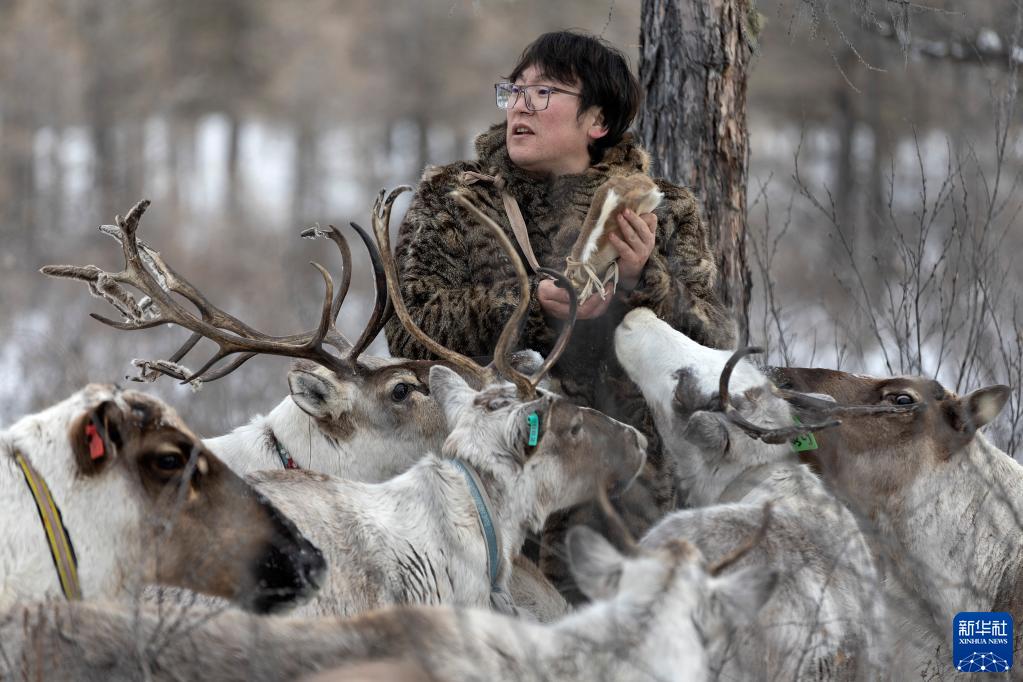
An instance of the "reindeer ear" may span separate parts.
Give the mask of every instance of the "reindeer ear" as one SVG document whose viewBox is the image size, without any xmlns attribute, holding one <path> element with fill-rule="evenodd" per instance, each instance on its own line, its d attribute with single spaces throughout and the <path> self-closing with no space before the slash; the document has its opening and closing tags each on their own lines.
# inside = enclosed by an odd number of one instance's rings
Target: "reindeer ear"
<svg viewBox="0 0 1023 682">
<path fill-rule="evenodd" d="M 105 470 L 116 457 L 119 450 L 123 445 L 124 415 L 114 401 L 105 400 L 98 405 L 84 412 L 73 420 L 69 437 L 74 457 L 80 472 L 88 476 L 96 475 Z"/>
<path fill-rule="evenodd" d="M 336 419 L 346 409 L 337 386 L 326 378 L 314 372 L 303 370 L 294 370 L 288 373 L 288 381 L 291 398 L 300 409 L 315 419 Z"/>
<path fill-rule="evenodd" d="M 623 556 L 602 536 L 585 526 L 576 526 L 570 529 L 566 537 L 566 544 L 571 571 L 581 591 L 592 600 L 612 598 L 617 592 L 624 564 Z"/>
<path fill-rule="evenodd" d="M 703 452 L 710 454 L 721 454 L 727 450 L 729 443 L 729 437 L 727 429 L 724 425 L 718 413 L 699 411 L 690 416 L 683 434 L 683 438 L 699 448 Z"/>
<path fill-rule="evenodd" d="M 979 428 L 987 424 L 997 417 L 1004 407 L 1010 396 L 1010 390 L 1008 386 L 1002 385 L 993 385 L 972 392 L 962 398 L 960 402 L 965 409 L 965 413 L 970 417 L 975 428 Z"/>
<path fill-rule="evenodd" d="M 741 627 L 755 619 L 760 609 L 773 593 L 778 577 L 778 572 L 761 567 L 751 567 L 732 571 L 720 577 L 711 579 L 711 597 L 716 608 L 712 610 L 720 613 L 732 626 Z"/>
<path fill-rule="evenodd" d="M 442 365 L 436 365 L 430 368 L 429 379 L 429 385 L 431 394 L 442 407 L 448 427 L 454 427 L 460 413 L 463 409 L 471 403 L 477 393 L 456 372 Z"/>
</svg>

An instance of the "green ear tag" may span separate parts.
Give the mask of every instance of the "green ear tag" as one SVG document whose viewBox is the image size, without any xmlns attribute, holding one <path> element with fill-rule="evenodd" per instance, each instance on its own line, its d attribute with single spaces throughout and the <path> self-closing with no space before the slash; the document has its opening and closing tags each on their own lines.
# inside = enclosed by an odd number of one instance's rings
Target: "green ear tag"
<svg viewBox="0 0 1023 682">
<path fill-rule="evenodd" d="M 801 452 L 810 451 L 818 449 L 818 444 L 812 432 L 808 432 L 798 436 L 790 442 L 794 452 Z M 799 424 L 801 423 L 799 419 L 793 415 L 793 419 L 794 423 Z"/>
<path fill-rule="evenodd" d="M 538 444 L 539 434 L 539 416 L 535 413 L 530 413 L 527 418 L 527 422 L 529 426 L 528 446 L 535 446 Z"/>
</svg>

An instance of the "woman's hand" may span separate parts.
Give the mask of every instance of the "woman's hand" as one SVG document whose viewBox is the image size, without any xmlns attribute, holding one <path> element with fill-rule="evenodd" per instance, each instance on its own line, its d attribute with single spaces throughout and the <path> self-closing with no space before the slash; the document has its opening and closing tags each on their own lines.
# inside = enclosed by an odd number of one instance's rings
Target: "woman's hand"
<svg viewBox="0 0 1023 682">
<path fill-rule="evenodd" d="M 654 249 L 657 223 L 657 217 L 653 213 L 635 214 L 631 209 L 627 209 L 618 216 L 621 238 L 615 232 L 608 235 L 609 240 L 619 253 L 618 265 L 619 269 L 619 280 L 623 287 L 630 290 L 637 286 L 644 267 Z"/>
<path fill-rule="evenodd" d="M 539 282 L 536 292 L 537 299 L 545 313 L 551 317 L 563 320 L 569 318 L 569 296 L 567 291 L 557 286 L 554 280 L 544 279 Z M 583 320 L 595 318 L 604 314 L 610 305 L 612 299 L 611 292 L 612 284 L 608 283 L 605 287 L 605 295 L 603 299 L 597 294 L 591 295 L 577 310 L 577 319 Z"/>
</svg>

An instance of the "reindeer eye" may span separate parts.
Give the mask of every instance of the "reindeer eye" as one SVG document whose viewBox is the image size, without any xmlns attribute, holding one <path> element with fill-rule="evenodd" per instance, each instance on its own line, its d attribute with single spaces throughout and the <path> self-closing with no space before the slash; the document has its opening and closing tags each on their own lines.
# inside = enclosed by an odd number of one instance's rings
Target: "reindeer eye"
<svg viewBox="0 0 1023 682">
<path fill-rule="evenodd" d="M 181 470 L 185 467 L 186 461 L 183 455 L 178 452 L 173 454 L 161 454 L 153 455 L 150 459 L 150 463 L 152 467 L 161 473 L 173 473 Z"/>
<path fill-rule="evenodd" d="M 901 393 L 893 395 L 889 399 L 896 405 L 910 405 L 916 403 L 916 399 L 912 395 L 905 393 Z"/>
<path fill-rule="evenodd" d="M 394 402 L 400 402 L 406 399 L 411 392 L 412 388 L 408 383 L 397 383 L 392 390 L 391 397 Z"/>
</svg>

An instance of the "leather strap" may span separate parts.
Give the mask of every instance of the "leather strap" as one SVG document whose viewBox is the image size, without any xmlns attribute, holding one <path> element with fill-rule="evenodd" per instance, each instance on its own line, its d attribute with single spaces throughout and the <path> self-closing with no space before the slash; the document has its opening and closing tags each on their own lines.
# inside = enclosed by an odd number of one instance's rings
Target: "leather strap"
<svg viewBox="0 0 1023 682">
<path fill-rule="evenodd" d="M 489 175 L 472 171 L 467 171 L 462 174 L 462 184 L 471 185 L 480 181 L 492 183 L 500 193 L 506 214 L 517 242 L 524 255 L 533 274 L 539 273 L 540 266 L 531 246 L 528 236 L 528 231 L 523 217 L 515 199 L 506 189 L 508 183 L 499 175 Z"/>
<path fill-rule="evenodd" d="M 488 563 L 488 570 L 491 583 L 491 591 L 496 592 L 502 591 L 499 582 L 501 563 L 501 549 L 500 530 L 494 521 L 491 511 L 492 506 L 478 475 L 472 467 L 458 459 L 449 460 L 461 470 L 477 510 L 477 519 L 487 547 Z"/>
</svg>

